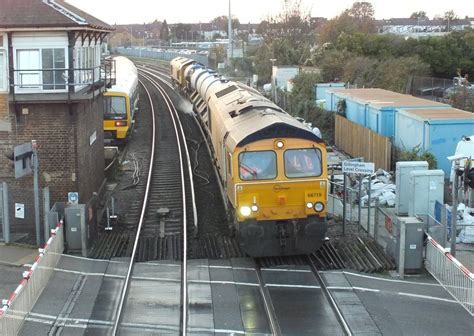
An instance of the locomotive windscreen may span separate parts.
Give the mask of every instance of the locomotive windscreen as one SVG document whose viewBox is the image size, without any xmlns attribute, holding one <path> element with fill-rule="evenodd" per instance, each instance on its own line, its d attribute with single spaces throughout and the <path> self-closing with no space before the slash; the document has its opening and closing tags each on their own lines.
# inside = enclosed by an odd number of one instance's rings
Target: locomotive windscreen
<svg viewBox="0 0 474 336">
<path fill-rule="evenodd" d="M 110 120 L 125 119 L 126 117 L 126 102 L 125 97 L 104 96 L 104 119 Z"/>
</svg>

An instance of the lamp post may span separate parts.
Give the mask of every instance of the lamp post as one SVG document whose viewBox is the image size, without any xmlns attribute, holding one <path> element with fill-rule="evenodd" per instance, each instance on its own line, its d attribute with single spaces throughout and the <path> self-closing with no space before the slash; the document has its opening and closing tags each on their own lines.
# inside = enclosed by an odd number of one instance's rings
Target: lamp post
<svg viewBox="0 0 474 336">
<path fill-rule="evenodd" d="M 273 58 L 269 60 L 272 62 L 271 83 L 271 91 L 272 99 L 275 103 L 276 96 L 275 79 L 273 75 L 273 68 L 277 59 Z"/>
<path fill-rule="evenodd" d="M 451 241 L 450 252 L 455 258 L 456 252 L 457 225 L 457 215 L 459 199 L 459 175 L 458 175 L 460 168 L 460 160 L 471 159 L 466 156 L 461 154 L 459 155 L 455 155 L 447 157 L 449 161 L 453 162 L 454 168 L 454 176 L 452 188 L 452 198 L 451 221 L 451 235 L 450 239 Z"/>
<path fill-rule="evenodd" d="M 229 5 L 228 24 L 228 64 L 230 67 L 231 63 L 231 59 L 233 56 L 233 44 L 232 27 L 231 8 L 231 0 L 229 0 Z"/>
<path fill-rule="evenodd" d="M 134 26 L 130 27 L 130 46 L 132 49 L 133 45 L 133 27 Z"/>
</svg>

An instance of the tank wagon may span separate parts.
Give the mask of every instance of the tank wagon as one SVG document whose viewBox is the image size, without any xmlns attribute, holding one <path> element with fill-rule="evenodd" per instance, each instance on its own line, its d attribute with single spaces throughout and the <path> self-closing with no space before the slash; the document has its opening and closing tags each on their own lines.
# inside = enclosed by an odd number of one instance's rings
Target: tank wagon
<svg viewBox="0 0 474 336">
<path fill-rule="evenodd" d="M 208 138 L 223 188 L 228 201 L 230 223 L 235 230 L 241 248 L 250 256 L 271 256 L 307 254 L 320 248 L 325 238 L 327 229 L 326 215 L 327 193 L 327 155 L 324 142 L 298 121 L 252 88 L 238 82 L 229 81 L 213 71 L 187 58 L 179 57 L 171 61 L 171 75 L 173 84 L 181 89 L 191 101 L 195 112 Z"/>
<path fill-rule="evenodd" d="M 115 56 L 112 60 L 113 68 L 112 72 L 115 77 L 114 85 L 104 93 L 104 120 L 103 124 L 104 130 L 104 142 L 120 144 L 125 142 L 129 136 L 133 127 L 135 113 L 138 109 L 138 76 L 137 69 L 132 61 L 125 57 L 121 56 Z"/>
</svg>

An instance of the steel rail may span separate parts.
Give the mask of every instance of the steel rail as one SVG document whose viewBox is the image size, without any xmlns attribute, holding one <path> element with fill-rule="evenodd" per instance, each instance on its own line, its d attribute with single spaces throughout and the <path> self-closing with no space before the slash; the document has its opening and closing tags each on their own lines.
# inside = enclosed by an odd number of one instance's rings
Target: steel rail
<svg viewBox="0 0 474 336">
<path fill-rule="evenodd" d="M 276 321 L 274 308 L 267 288 L 264 282 L 263 277 L 261 273 L 261 268 L 259 264 L 254 259 L 256 273 L 261 295 L 263 300 L 265 310 L 267 314 L 269 320 L 271 332 L 272 335 L 282 335 L 280 327 L 277 321 Z"/>
<path fill-rule="evenodd" d="M 310 257 L 308 255 L 307 261 L 313 273 L 321 285 L 321 289 L 322 289 L 332 308 L 336 315 L 336 317 L 343 328 L 346 336 L 352 336 L 353 334 L 349 326 L 337 304 L 335 300 L 332 295 L 328 289 L 326 284 Z"/>
<path fill-rule="evenodd" d="M 181 303 L 182 309 L 180 322 L 181 334 L 185 336 L 187 331 L 187 296 L 188 292 L 187 287 L 187 220 L 186 195 L 186 187 L 184 181 L 184 169 L 182 147 L 184 147 L 188 166 L 192 193 L 192 203 L 194 214 L 194 219 L 195 227 L 197 227 L 197 211 L 195 203 L 194 190 L 194 186 L 192 176 L 192 171 L 188 148 L 186 144 L 184 131 L 176 109 L 173 104 L 171 98 L 159 84 L 148 76 L 141 74 L 150 81 L 155 88 L 161 93 L 169 110 L 171 115 L 178 144 L 178 149 L 180 161 L 180 171 L 182 182 L 182 186 L 183 218 L 183 254 L 181 278 L 182 278 L 181 295 Z M 178 134 L 178 125 L 179 127 L 180 134 Z M 142 71 L 144 72 L 150 74 L 148 71 Z M 183 140 L 183 144 L 181 144 L 181 139 Z"/>
<path fill-rule="evenodd" d="M 151 95 L 145 85 L 140 81 L 141 84 L 144 88 L 150 101 L 152 117 L 152 140 L 151 147 L 150 164 L 148 172 L 148 175 L 142 209 L 135 239 L 132 251 L 130 262 L 121 295 L 116 314 L 116 318 L 114 322 L 113 331 L 113 335 L 117 335 L 119 325 L 121 321 L 123 312 L 123 308 L 125 301 L 129 288 L 131 275 L 133 270 L 134 262 L 139 240 L 140 235 L 146 211 L 148 200 L 148 196 L 150 189 L 153 167 L 153 163 L 155 152 L 155 140 L 156 136 L 155 121 L 155 116 L 153 104 L 151 99 Z"/>
<path fill-rule="evenodd" d="M 193 209 L 193 224 L 196 231 L 198 226 L 198 219 L 197 212 L 195 195 L 194 186 L 194 181 L 192 169 L 191 160 L 189 154 L 189 150 L 186 141 L 184 141 L 184 145 L 186 156 L 187 161 L 188 175 L 190 179 L 191 189 L 191 193 Z M 160 91 L 163 96 L 171 103 L 169 104 L 167 103 L 168 107 L 170 104 L 174 113 L 177 116 L 178 122 L 183 139 L 185 139 L 185 135 L 179 115 L 170 97 L 163 88 L 159 88 L 157 87 Z M 169 84 L 152 72 L 143 69 L 142 71 L 154 77 L 167 85 L 172 89 L 172 88 Z"/>
</svg>

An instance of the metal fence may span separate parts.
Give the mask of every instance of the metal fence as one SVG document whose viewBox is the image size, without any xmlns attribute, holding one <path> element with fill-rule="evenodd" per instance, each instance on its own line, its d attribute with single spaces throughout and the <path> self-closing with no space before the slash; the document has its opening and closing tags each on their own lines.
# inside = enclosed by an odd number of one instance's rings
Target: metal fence
<svg viewBox="0 0 474 336">
<path fill-rule="evenodd" d="M 60 258 L 64 248 L 63 223 L 61 220 L 56 228 L 52 232 L 51 236 L 48 240 L 43 249 L 39 249 L 40 253 L 29 271 L 24 272 L 23 277 L 18 287 L 10 297 L 2 302 L 3 307 L 0 310 L 0 335 L 14 335 L 18 334 L 24 321 L 49 280 Z"/>
<path fill-rule="evenodd" d="M 418 97 L 452 105 L 454 107 L 469 111 L 474 111 L 474 89 L 461 85 L 455 85 L 453 79 L 448 79 L 429 77 L 411 76 L 408 82 L 406 93 Z"/>
<path fill-rule="evenodd" d="M 466 268 L 430 236 L 428 234 L 428 241 L 426 249 L 426 254 L 425 267 L 452 296 L 474 317 L 474 274 L 472 273 Z"/>
<path fill-rule="evenodd" d="M 151 58 L 169 61 L 179 56 L 188 58 L 193 59 L 198 62 L 206 66 L 210 65 L 209 64 L 209 60 L 207 56 L 195 54 L 185 54 L 178 51 L 173 52 L 167 51 L 158 51 L 152 48 L 132 48 L 118 47 L 112 50 L 115 53 L 126 56 L 138 57 Z"/>
</svg>

